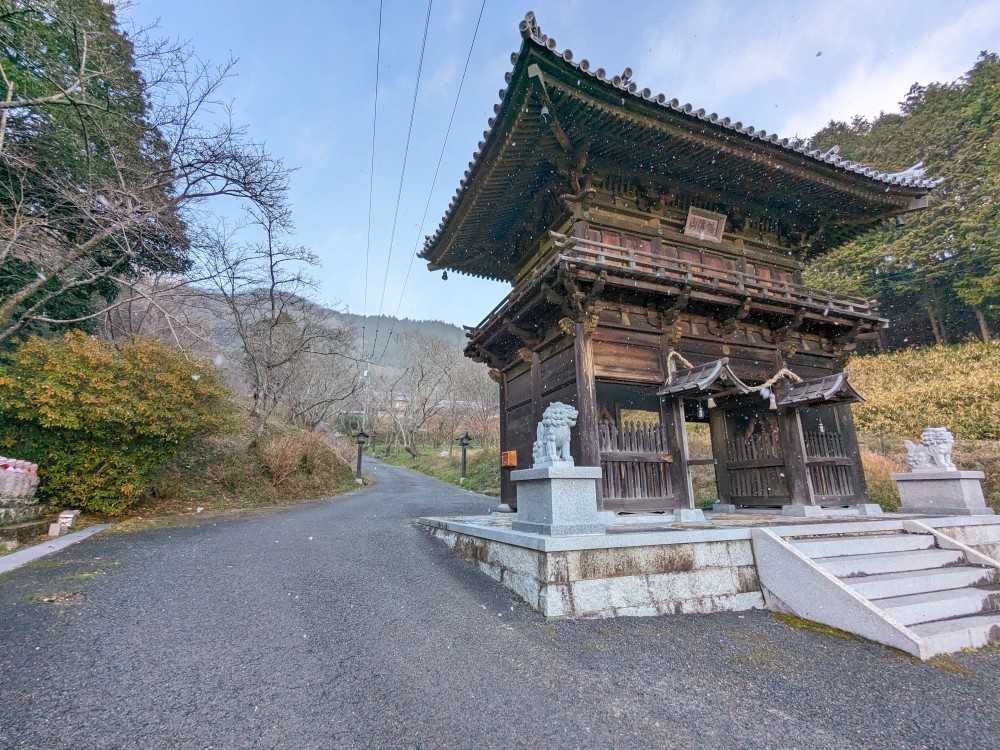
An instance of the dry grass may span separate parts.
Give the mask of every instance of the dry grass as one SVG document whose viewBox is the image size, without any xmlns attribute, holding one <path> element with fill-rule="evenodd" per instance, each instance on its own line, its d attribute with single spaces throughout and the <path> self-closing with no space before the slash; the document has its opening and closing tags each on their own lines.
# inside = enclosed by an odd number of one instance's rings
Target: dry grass
<svg viewBox="0 0 1000 750">
<path fill-rule="evenodd" d="M 272 484 L 277 487 L 289 479 L 299 474 L 311 475 L 321 470 L 329 459 L 329 454 L 334 452 L 332 447 L 319 434 L 300 432 L 270 435 L 265 437 L 259 442 L 258 449 L 261 459 L 269 474 Z"/>
<path fill-rule="evenodd" d="M 268 434 L 258 440 L 250 426 L 236 433 L 206 438 L 185 447 L 155 479 L 150 494 L 139 503 L 130 515 L 146 518 L 170 515 L 190 515 L 205 511 L 217 511 L 285 505 L 328 497 L 356 487 L 351 469 L 326 441 L 322 435 L 279 424 L 270 424 Z"/>
<path fill-rule="evenodd" d="M 896 483 L 890 478 L 892 473 L 904 472 L 908 470 L 906 465 L 900 457 L 888 455 L 874 451 L 862 445 L 861 450 L 862 463 L 868 490 L 869 501 L 880 505 L 887 512 L 895 511 L 899 507 L 900 499 Z"/>
<path fill-rule="evenodd" d="M 848 364 L 851 382 L 867 399 L 866 403 L 854 406 L 853 412 L 859 430 L 888 435 L 905 435 L 914 440 L 927 426 L 948 426 L 960 440 L 1000 440 L 1000 345 L 970 341 L 961 344 L 910 349 L 884 354 L 853 358 Z"/>
</svg>

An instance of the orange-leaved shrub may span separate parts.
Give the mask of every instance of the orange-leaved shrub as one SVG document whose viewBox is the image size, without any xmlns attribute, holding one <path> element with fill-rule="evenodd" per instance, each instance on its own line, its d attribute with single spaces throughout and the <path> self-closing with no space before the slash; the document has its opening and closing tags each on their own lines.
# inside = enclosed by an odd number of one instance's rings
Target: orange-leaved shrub
<svg viewBox="0 0 1000 750">
<path fill-rule="evenodd" d="M 142 496 L 153 473 L 172 457 L 180 445 L 197 436 L 227 431 L 239 425 L 227 387 L 211 365 L 192 363 L 176 350 L 151 339 L 139 339 L 119 347 L 76 331 L 57 339 L 30 338 L 0 360 L 0 452 L 39 463 L 40 498 L 50 503 L 113 515 L 121 513 Z"/>
</svg>

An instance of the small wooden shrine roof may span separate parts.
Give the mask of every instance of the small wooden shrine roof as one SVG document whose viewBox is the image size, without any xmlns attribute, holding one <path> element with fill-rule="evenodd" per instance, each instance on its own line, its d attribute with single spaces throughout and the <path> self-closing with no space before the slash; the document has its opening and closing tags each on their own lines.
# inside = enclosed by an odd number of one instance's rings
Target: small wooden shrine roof
<svg viewBox="0 0 1000 750">
<path fill-rule="evenodd" d="M 557 51 L 556 40 L 543 34 L 530 11 L 521 23 L 522 47 L 511 59 L 514 65 L 481 141 L 436 232 L 428 237 L 421 255 L 431 269 L 444 268 L 480 277 L 511 282 L 529 259 L 529 249 L 514 250 L 517 235 L 541 236 L 539 195 L 566 193 L 567 180 L 587 169 L 606 169 L 644 181 L 660 179 L 691 194 L 704 196 L 751 217 L 783 222 L 794 232 L 813 238 L 812 247 L 820 249 L 853 236 L 875 221 L 924 206 L 928 191 L 937 183 L 912 171 L 888 174 L 839 157 L 834 149 L 823 153 L 796 139 L 781 138 L 639 87 L 631 79 L 631 70 L 612 76 L 583 59 L 576 63 L 570 50 Z"/>
<path fill-rule="evenodd" d="M 730 387 L 735 387 L 739 392 L 746 393 L 750 390 L 736 375 L 730 367 L 728 356 L 700 365 L 683 369 L 677 371 L 664 387 L 657 391 L 657 395 L 670 395 L 675 396 L 688 393 L 700 393 L 708 391 L 718 384 L 725 384 Z"/>
<path fill-rule="evenodd" d="M 849 384 L 847 371 L 836 374 L 807 380 L 792 384 L 777 401 L 777 405 L 782 407 L 806 405 L 817 403 L 864 403 L 866 399 Z"/>
</svg>

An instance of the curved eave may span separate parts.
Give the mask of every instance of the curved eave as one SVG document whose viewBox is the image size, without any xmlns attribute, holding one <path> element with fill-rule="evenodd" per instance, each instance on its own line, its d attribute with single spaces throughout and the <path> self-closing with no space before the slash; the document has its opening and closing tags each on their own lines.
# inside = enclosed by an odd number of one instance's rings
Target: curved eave
<svg viewBox="0 0 1000 750">
<path fill-rule="evenodd" d="M 543 174 L 553 169 L 534 152 L 539 139 L 549 137 L 539 126 L 539 119 L 524 117 L 530 79 L 527 68 L 536 63 L 571 96 L 575 87 L 594 99 L 599 107 L 621 110 L 610 114 L 628 119 L 638 115 L 625 109 L 626 100 L 642 116 L 650 117 L 659 124 L 684 128 L 694 137 L 705 137 L 709 146 L 732 142 L 731 149 L 740 153 L 732 159 L 761 160 L 768 168 L 797 170 L 802 179 L 811 179 L 832 191 L 840 190 L 886 206 L 886 213 L 903 213 L 941 181 L 924 179 L 903 173 L 888 174 L 840 157 L 835 153 L 808 149 L 805 142 L 784 138 L 733 121 L 652 92 L 620 76 L 608 77 L 603 69 L 592 70 L 588 60 L 574 62 L 571 50 L 557 51 L 556 41 L 542 33 L 535 23 L 534 14 L 529 12 L 520 26 L 523 41 L 520 52 L 512 54 L 513 70 L 506 75 L 508 87 L 499 91 L 500 100 L 478 146 L 436 232 L 427 238 L 419 257 L 426 259 L 431 270 L 441 268 L 511 282 L 515 274 L 499 266 L 485 267 L 482 253 L 463 252 L 464 257 L 451 257 L 455 237 L 467 234 L 467 221 L 480 224 L 478 238 L 489 234 L 489 240 L 501 243 L 526 206 L 513 200 L 544 184 Z M 859 213 L 858 223 L 863 224 L 867 218 Z M 510 137 L 517 132 L 523 133 L 519 138 Z"/>
</svg>

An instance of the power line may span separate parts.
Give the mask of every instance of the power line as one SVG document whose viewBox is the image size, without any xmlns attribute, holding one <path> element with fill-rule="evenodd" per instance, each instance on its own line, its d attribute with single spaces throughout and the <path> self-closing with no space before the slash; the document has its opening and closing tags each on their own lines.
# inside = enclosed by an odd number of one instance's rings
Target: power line
<svg viewBox="0 0 1000 750">
<path fill-rule="evenodd" d="M 414 119 L 425 52 L 433 0 L 428 0 L 422 43 L 407 135 L 403 161 L 392 228 L 391 232 L 382 290 L 375 336 L 373 344 L 372 357 L 375 353 L 386 291 L 394 240 L 397 224 L 400 204 L 406 169 Z"/>
<path fill-rule="evenodd" d="M 423 231 L 439 173 L 458 106 L 461 93 L 470 63 L 472 54 L 485 8 L 486 0 L 482 1 L 474 32 L 456 94 L 455 100 L 447 127 L 446 132 L 435 170 L 415 242 L 414 251 L 411 255 L 400 294 L 399 300 L 380 360 L 384 357 L 393 334 L 412 267 Z"/>
<path fill-rule="evenodd" d="M 374 109 L 372 125 L 372 143 L 371 152 L 367 234 L 365 264 L 364 291 L 364 299 L 362 323 L 362 341 L 361 354 L 364 355 L 365 347 L 365 334 L 367 319 L 367 303 L 372 214 L 373 206 L 373 193 L 376 135 L 377 127 L 378 97 L 378 90 L 380 70 L 381 35 L 383 4 L 380 0 L 379 10 L 378 33 L 374 100 Z"/>
</svg>

